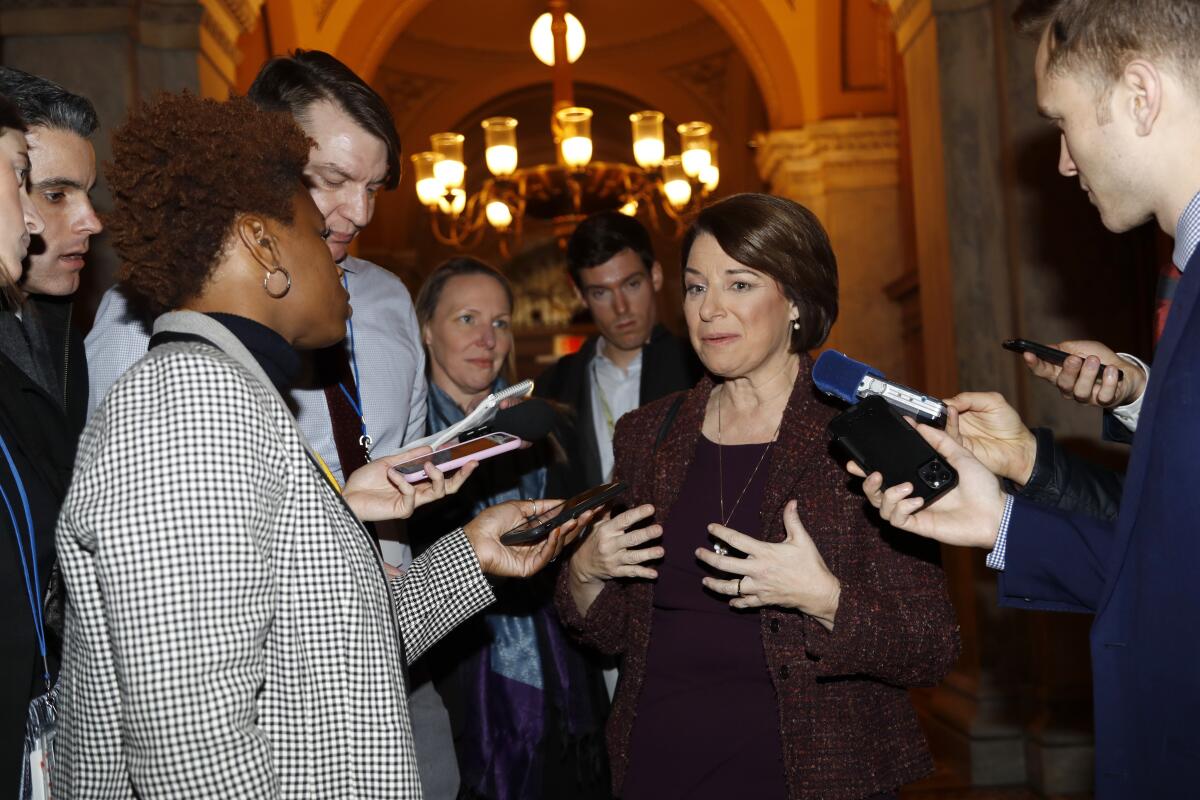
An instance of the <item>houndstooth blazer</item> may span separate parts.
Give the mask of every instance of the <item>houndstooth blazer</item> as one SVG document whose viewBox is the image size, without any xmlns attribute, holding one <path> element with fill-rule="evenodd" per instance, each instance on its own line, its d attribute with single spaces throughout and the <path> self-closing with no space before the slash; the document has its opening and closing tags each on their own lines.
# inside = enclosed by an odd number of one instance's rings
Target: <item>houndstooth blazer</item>
<svg viewBox="0 0 1200 800">
<path fill-rule="evenodd" d="M 463 532 L 447 535 L 389 586 L 368 533 L 318 471 L 286 405 L 251 355 L 223 325 L 199 313 L 177 312 L 160 317 L 154 330 L 198 334 L 217 346 L 180 341 L 154 348 L 115 384 L 83 433 L 73 481 L 57 528 L 57 544 L 69 593 L 64 660 L 59 688 L 56 798 L 419 798 L 421 791 L 406 702 L 404 666 L 457 624 L 492 601 L 493 595 Z"/>
</svg>

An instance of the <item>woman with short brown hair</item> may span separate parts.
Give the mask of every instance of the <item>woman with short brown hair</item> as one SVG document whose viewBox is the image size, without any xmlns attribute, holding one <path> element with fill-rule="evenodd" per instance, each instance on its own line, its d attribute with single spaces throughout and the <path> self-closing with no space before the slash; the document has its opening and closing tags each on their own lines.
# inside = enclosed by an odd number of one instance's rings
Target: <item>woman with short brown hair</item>
<svg viewBox="0 0 1200 800">
<path fill-rule="evenodd" d="M 824 231 L 812 213 L 792 201 L 760 194 L 732 196 L 703 210 L 683 241 L 684 309 L 691 342 L 713 378 L 622 417 L 615 436 L 616 478 L 631 484 L 628 510 L 597 525 L 572 555 L 558 585 L 559 613 L 584 641 L 620 658 L 621 674 L 607 731 L 615 792 L 623 798 L 860 798 L 884 796 L 930 771 L 932 765 L 905 687 L 933 684 L 947 672 L 959 652 L 956 622 L 938 567 L 892 549 L 830 456 L 825 426 L 834 413 L 814 391 L 807 351 L 822 344 L 837 314 L 837 264 Z"/>
</svg>

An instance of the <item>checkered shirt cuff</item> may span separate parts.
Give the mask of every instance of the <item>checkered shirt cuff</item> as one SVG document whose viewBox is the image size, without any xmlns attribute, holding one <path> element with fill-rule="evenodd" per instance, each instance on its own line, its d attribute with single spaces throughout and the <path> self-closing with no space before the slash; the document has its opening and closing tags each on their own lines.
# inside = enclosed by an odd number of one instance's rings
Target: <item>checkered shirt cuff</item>
<svg viewBox="0 0 1200 800">
<path fill-rule="evenodd" d="M 1127 428 L 1131 431 L 1136 431 L 1145 392 L 1143 391 L 1137 398 L 1129 403 L 1111 409 L 1111 414 Z M 1118 353 L 1119 357 L 1141 369 L 1149 381 L 1149 367 L 1140 359 L 1130 354 L 1124 353 Z"/>
<path fill-rule="evenodd" d="M 988 553 L 985 563 L 989 568 L 999 571 L 1004 571 L 1006 563 L 1006 553 L 1008 529 L 1010 524 L 1014 499 L 1013 495 L 1007 495 L 997 537 L 992 550 Z"/>
</svg>

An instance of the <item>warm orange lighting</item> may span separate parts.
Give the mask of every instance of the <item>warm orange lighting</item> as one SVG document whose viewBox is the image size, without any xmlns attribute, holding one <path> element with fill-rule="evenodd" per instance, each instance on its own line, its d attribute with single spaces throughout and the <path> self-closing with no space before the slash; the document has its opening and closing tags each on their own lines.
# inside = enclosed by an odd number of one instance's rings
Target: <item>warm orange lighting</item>
<svg viewBox="0 0 1200 800">
<path fill-rule="evenodd" d="M 510 117 L 492 117 L 482 121 L 481 126 L 484 130 L 485 142 L 485 159 L 489 170 L 495 177 L 506 177 L 512 175 L 518 164 L 518 155 L 516 137 L 517 119 Z"/>
<path fill-rule="evenodd" d="M 661 165 L 665 152 L 663 137 L 663 114 L 657 111 L 647 110 L 630 114 L 633 140 L 633 150 L 636 163 L 644 169 L 656 168 Z"/>
<path fill-rule="evenodd" d="M 712 126 L 705 122 L 696 121 L 682 124 L 677 127 L 681 142 L 681 157 L 683 169 L 689 178 L 697 178 L 703 168 L 711 165 L 712 161 L 710 149 L 710 141 Z"/>
<path fill-rule="evenodd" d="M 537 59 L 547 66 L 553 66 L 555 62 L 554 55 L 554 43 L 552 29 L 552 15 L 546 11 L 537 18 L 530 31 L 530 45 Z M 568 12 L 564 15 L 567 27 L 566 35 L 567 63 L 575 63 L 583 53 L 586 43 L 586 34 L 580 21 L 572 14 Z"/>
<path fill-rule="evenodd" d="M 425 206 L 435 207 L 446 192 L 446 187 L 435 175 L 434 166 L 442 158 L 439 154 L 429 151 L 412 154 L 411 159 L 414 168 L 415 188 L 419 201 Z"/>
<path fill-rule="evenodd" d="M 564 162 L 573 169 L 583 169 L 590 161 L 594 150 L 591 135 L 591 121 L 593 114 L 591 109 L 580 107 L 569 107 L 558 110 L 555 115 L 560 129 L 560 146 Z"/>
</svg>

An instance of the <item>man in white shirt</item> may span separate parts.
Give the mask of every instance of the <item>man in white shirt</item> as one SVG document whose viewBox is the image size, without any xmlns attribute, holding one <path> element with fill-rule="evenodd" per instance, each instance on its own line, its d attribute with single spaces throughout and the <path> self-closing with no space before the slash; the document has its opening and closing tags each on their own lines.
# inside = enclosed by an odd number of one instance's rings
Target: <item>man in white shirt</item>
<svg viewBox="0 0 1200 800">
<path fill-rule="evenodd" d="M 580 224 L 569 239 L 566 252 L 567 266 L 577 293 L 591 313 L 600 335 L 589 338 L 577 353 L 564 356 L 537 379 L 534 393 L 567 405 L 575 411 L 574 429 L 565 433 L 563 444 L 569 458 L 564 469 L 550 471 L 546 496 L 569 497 L 612 479 L 614 464 L 612 441 L 616 423 L 626 412 L 675 392 L 692 388 L 703 372 L 691 346 L 657 324 L 657 301 L 663 278 L 661 265 L 656 261 L 648 232 L 637 220 L 613 210 L 591 215 Z M 608 667 L 603 673 L 610 698 L 616 686 L 617 669 Z"/>
<path fill-rule="evenodd" d="M 589 338 L 577 353 L 565 356 L 537 379 L 534 393 L 566 404 L 576 411 L 576 426 L 564 443 L 570 461 L 565 473 L 551 479 L 550 496 L 571 496 L 610 479 L 613 471 L 612 435 L 619 418 L 628 411 L 677 391 L 691 388 L 703 372 L 689 344 L 673 336 L 657 322 L 657 301 L 663 278 L 661 266 L 655 259 L 649 235 L 636 219 L 612 210 L 591 215 L 580 224 L 569 239 L 566 252 L 567 266 L 577 293 L 591 313 L 600 335 Z"/>
</svg>

